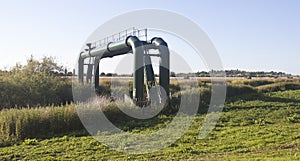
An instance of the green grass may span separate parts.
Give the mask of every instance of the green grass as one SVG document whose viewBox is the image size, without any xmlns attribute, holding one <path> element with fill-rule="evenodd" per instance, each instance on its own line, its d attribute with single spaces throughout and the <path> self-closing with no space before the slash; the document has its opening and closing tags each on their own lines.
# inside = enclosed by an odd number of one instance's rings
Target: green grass
<svg viewBox="0 0 300 161">
<path fill-rule="evenodd" d="M 254 93 L 246 95 L 236 96 L 228 99 L 221 117 L 216 127 L 209 136 L 202 140 L 198 138 L 199 130 L 200 126 L 204 119 L 205 115 L 197 115 L 195 121 L 185 135 L 165 149 L 156 152 L 145 154 L 128 154 L 115 151 L 98 142 L 90 136 L 78 136 L 71 134 L 59 137 L 55 137 L 47 139 L 33 138 L 22 141 L 10 146 L 0 148 L 0 160 L 88 160 L 177 160 L 181 159 L 186 160 L 283 160 L 300 160 L 300 90 L 292 90 L 267 93 Z M 161 128 L 172 120 L 172 116 L 166 116 L 162 115 L 149 120 L 140 121 L 136 120 L 132 120 L 128 122 L 119 122 L 118 126 L 123 128 L 128 131 L 148 134 Z"/>
<path fill-rule="evenodd" d="M 83 127 L 77 114 L 73 104 L 62 106 L 57 107 L 53 106 L 35 108 L 13 109 L 5 109 L 0 111 L 0 146 L 9 145 L 21 140 L 28 138 L 36 137 L 43 138 L 51 136 L 58 134 L 67 133 L 71 131 L 75 131 L 82 130 Z"/>
<path fill-rule="evenodd" d="M 162 159 L 166 160 L 175 159 L 211 159 L 222 160 L 226 159 L 230 160 L 234 159 L 239 159 L 262 158 L 272 160 L 275 155 L 279 159 L 287 159 L 300 160 L 300 146 L 298 124 L 285 124 L 271 125 L 261 127 L 256 125 L 243 127 L 218 127 L 209 135 L 207 139 L 201 140 L 197 138 L 198 130 L 194 126 L 179 140 L 170 146 L 160 151 L 148 154 L 138 155 L 128 155 L 128 154 L 115 151 L 106 147 L 89 136 L 78 137 L 70 136 L 59 137 L 40 141 L 32 143 L 25 143 L 30 141 L 25 140 L 22 144 L 3 148 L 0 151 L 0 160 L 23 159 L 27 160 L 46 159 L 44 160 L 53 159 L 64 160 L 69 159 L 86 160 L 107 159 L 126 160 L 135 159 L 139 160 L 144 159 L 148 159 L 157 160 Z"/>
</svg>

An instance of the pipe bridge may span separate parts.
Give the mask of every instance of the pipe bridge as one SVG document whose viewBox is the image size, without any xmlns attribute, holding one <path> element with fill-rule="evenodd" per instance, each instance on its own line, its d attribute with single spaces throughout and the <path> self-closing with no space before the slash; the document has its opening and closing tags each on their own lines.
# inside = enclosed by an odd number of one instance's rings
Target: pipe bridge
<svg viewBox="0 0 300 161">
<path fill-rule="evenodd" d="M 161 38 L 157 37 L 152 38 L 150 41 L 147 41 L 147 29 L 140 30 L 133 28 L 122 31 L 114 35 L 110 36 L 98 41 L 91 43 L 87 43 L 87 48 L 82 51 L 79 56 L 78 63 L 78 79 L 82 84 L 89 83 L 94 83 L 95 89 L 99 88 L 99 64 L 102 59 L 107 58 L 111 58 L 115 56 L 131 53 L 134 55 L 133 72 L 133 92 L 132 96 L 133 102 L 139 106 L 144 106 L 146 101 L 147 103 L 155 98 L 150 98 L 149 90 L 154 87 L 156 90 L 155 94 L 157 95 L 156 101 L 161 102 L 162 95 L 165 91 L 165 97 L 169 98 L 169 88 L 170 76 L 169 72 L 170 64 L 170 54 L 167 43 Z M 159 65 L 159 87 L 156 82 L 151 60 L 151 56 L 156 56 L 160 58 Z M 159 54 L 149 54 L 149 50 L 157 50 Z M 95 61 L 85 64 L 85 59 L 92 59 Z M 84 70 L 87 65 L 87 72 L 85 76 Z M 145 41 L 140 39 L 145 38 Z"/>
</svg>

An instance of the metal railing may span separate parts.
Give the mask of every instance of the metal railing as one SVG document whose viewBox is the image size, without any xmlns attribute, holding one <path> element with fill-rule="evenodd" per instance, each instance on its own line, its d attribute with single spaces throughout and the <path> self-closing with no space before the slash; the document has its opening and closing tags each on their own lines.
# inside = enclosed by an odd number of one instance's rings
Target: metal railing
<svg viewBox="0 0 300 161">
<path fill-rule="evenodd" d="M 129 36 L 135 36 L 139 38 L 140 39 L 144 38 L 146 42 L 147 40 L 147 29 L 137 29 L 133 27 L 128 29 L 127 29 L 118 33 L 107 37 L 100 40 L 96 41 L 90 44 L 92 48 L 102 47 L 106 45 L 111 42 L 115 42 L 124 40 Z"/>
</svg>

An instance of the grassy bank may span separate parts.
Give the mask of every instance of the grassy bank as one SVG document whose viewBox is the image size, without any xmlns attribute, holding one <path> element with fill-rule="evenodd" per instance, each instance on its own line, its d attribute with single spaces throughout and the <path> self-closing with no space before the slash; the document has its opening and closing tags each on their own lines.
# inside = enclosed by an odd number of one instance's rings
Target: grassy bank
<svg viewBox="0 0 300 161">
<path fill-rule="evenodd" d="M 204 119 L 205 115 L 201 114 L 197 115 L 195 120 L 191 127 L 186 134 L 170 146 L 160 151 L 152 153 L 140 155 L 130 155 L 125 153 L 121 153 L 108 148 L 95 140 L 90 136 L 83 136 L 79 137 L 71 134 L 61 137 L 55 137 L 48 139 L 26 139 L 14 145 L 0 148 L 0 159 L 5 160 L 22 159 L 33 160 L 37 159 L 52 160 L 56 159 L 61 160 L 73 159 L 82 160 L 97 160 L 101 159 L 124 160 L 143 160 L 147 159 L 156 160 L 176 160 L 181 159 L 214 160 L 300 160 L 300 90 L 291 90 L 289 91 L 284 91 L 264 93 L 256 93 L 234 96 L 227 102 L 221 117 L 216 127 L 208 137 L 204 139 L 198 139 L 199 128 Z M 150 120 L 139 121 L 135 120 L 128 122 L 119 122 L 118 126 L 122 127 L 128 131 L 147 133 L 153 132 L 161 128 L 171 120 L 173 116 L 164 116 L 162 115 L 152 119 L 151 127 L 149 124 Z M 139 126 L 132 126 L 134 124 Z"/>
</svg>

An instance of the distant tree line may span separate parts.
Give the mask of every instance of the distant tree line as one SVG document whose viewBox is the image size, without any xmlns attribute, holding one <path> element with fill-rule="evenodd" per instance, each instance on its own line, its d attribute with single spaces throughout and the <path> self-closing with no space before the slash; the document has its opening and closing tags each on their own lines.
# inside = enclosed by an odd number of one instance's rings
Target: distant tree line
<svg viewBox="0 0 300 161">
<path fill-rule="evenodd" d="M 171 76 L 182 77 L 210 77 L 210 73 L 214 73 L 214 75 L 220 75 L 224 73 L 225 71 L 226 77 L 243 77 L 247 78 L 258 77 L 271 77 L 276 78 L 281 77 L 285 77 L 289 78 L 293 77 L 293 75 L 282 72 L 278 72 L 272 71 L 268 72 L 262 71 L 244 71 L 240 70 L 236 69 L 238 70 L 231 70 L 219 71 L 213 70 L 209 72 L 205 71 L 198 72 L 192 73 L 179 73 L 171 72 Z"/>
<path fill-rule="evenodd" d="M 240 70 L 236 69 L 238 70 L 231 70 L 219 71 L 213 70 L 209 72 L 207 71 L 200 71 L 193 73 L 176 73 L 173 71 L 170 72 L 170 76 L 173 77 L 186 77 L 184 78 L 193 77 L 208 77 L 212 76 L 209 74 L 213 73 L 216 76 L 220 75 L 226 74 L 226 77 L 242 77 L 246 78 L 259 77 L 270 77 L 274 78 L 283 77 L 291 78 L 294 77 L 298 77 L 291 74 L 289 74 L 282 72 L 278 72 L 272 71 L 268 72 L 262 71 L 246 71 Z M 102 76 L 110 77 L 113 76 L 121 76 L 132 77 L 132 74 L 125 74 L 109 73 L 105 73 L 103 72 L 99 75 Z M 156 77 L 159 77 L 157 76 L 159 75 L 155 74 Z"/>
</svg>

